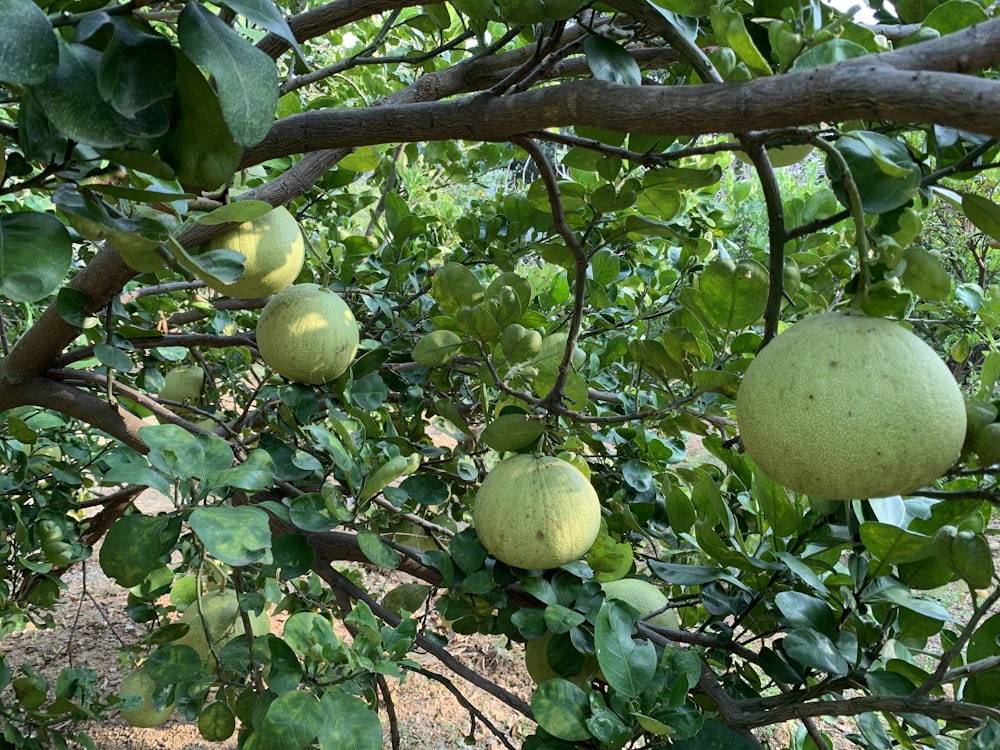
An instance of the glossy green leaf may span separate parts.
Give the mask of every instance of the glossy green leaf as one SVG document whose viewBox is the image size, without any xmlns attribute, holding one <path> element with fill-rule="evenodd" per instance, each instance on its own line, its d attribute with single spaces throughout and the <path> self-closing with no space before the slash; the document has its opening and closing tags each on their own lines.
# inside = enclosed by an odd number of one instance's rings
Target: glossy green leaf
<svg viewBox="0 0 1000 750">
<path fill-rule="evenodd" d="M 849 669 L 849 664 L 830 639 L 821 633 L 810 629 L 798 629 L 784 637 L 781 643 L 786 654 L 800 664 L 834 675 L 845 675 Z"/>
<path fill-rule="evenodd" d="M 914 292 L 926 300 L 937 301 L 946 299 L 950 296 L 952 289 L 952 281 L 951 276 L 939 257 L 917 246 L 909 246 L 904 251 L 904 258 L 906 265 L 902 275 L 903 283 Z"/>
<path fill-rule="evenodd" d="M 845 160 L 860 195 L 863 208 L 867 213 L 878 214 L 886 213 L 909 203 L 920 189 L 921 171 L 902 142 L 881 134 L 867 131 L 858 131 L 839 138 L 835 144 Z M 827 158 L 826 167 L 833 191 L 842 205 L 848 205 L 842 176 L 835 162 Z"/>
<path fill-rule="evenodd" d="M 445 364 L 456 356 L 463 342 L 461 338 L 451 330 L 434 330 L 418 339 L 412 350 L 412 356 L 415 362 L 430 367 L 435 367 Z"/>
<path fill-rule="evenodd" d="M 301 58 L 302 54 L 296 39 L 283 14 L 276 6 L 272 0 L 227 0 L 225 5 L 259 26 L 284 40 L 295 52 Z"/>
<path fill-rule="evenodd" d="M 271 535 L 267 513 L 262 509 L 249 506 L 215 506 L 196 508 L 190 515 L 188 520 L 191 527 L 212 557 L 228 565 L 243 566 L 266 560 L 270 555 Z"/>
<path fill-rule="evenodd" d="M 329 690 L 324 693 L 321 703 L 321 707 L 328 718 L 318 732 L 319 750 L 381 750 L 383 746 L 383 730 L 377 713 L 358 697 L 336 690 Z"/>
<path fill-rule="evenodd" d="M 97 70 L 97 91 L 120 115 L 130 118 L 159 101 L 169 98 L 174 90 L 176 62 L 169 40 L 162 36 L 144 32 L 123 18 L 110 18 L 114 30 L 102 54 Z"/>
<path fill-rule="evenodd" d="M 103 540 L 99 556 L 101 568 L 107 576 L 113 579 L 121 586 L 126 588 L 139 585 L 149 573 L 161 565 L 160 557 L 172 546 L 180 529 L 179 524 L 171 527 L 169 516 L 148 516 L 140 514 L 130 514 L 120 518 L 111 526 Z"/>
<path fill-rule="evenodd" d="M 630 86 L 637 86 L 641 84 L 641 71 L 634 58 L 623 48 L 611 40 L 596 34 L 589 34 L 584 41 L 584 50 L 588 67 L 595 78 Z"/>
<path fill-rule="evenodd" d="M 962 193 L 962 209 L 970 221 L 979 229 L 994 239 L 1000 241 L 1000 205 L 983 196 L 972 193 Z"/>
<path fill-rule="evenodd" d="M 358 495 L 358 500 L 363 502 L 373 497 L 389 485 L 402 477 L 412 473 L 420 467 L 420 454 L 414 453 L 409 455 L 399 455 L 393 456 L 375 470 L 364 483 Z"/>
<path fill-rule="evenodd" d="M 482 441 L 495 450 L 502 452 L 507 451 L 516 451 L 532 445 L 547 430 L 544 422 L 525 414 L 508 413 L 499 416 L 487 425 L 481 434 Z"/>
<path fill-rule="evenodd" d="M 134 364 L 128 354 L 121 349 L 112 345 L 103 342 L 94 346 L 94 353 L 98 360 L 102 365 L 121 372 L 128 372 L 133 369 Z"/>
<path fill-rule="evenodd" d="M 74 256 L 69 234 L 61 222 L 51 215 L 27 211 L 0 215 L 0 293 L 15 302 L 32 302 L 43 298 L 54 292 L 69 271 Z"/>
<path fill-rule="evenodd" d="M 279 696 L 270 703 L 260 725 L 260 732 L 263 744 L 272 750 L 302 750 L 314 742 L 326 724 L 335 723 L 336 719 L 313 693 L 301 689 L 289 692 Z"/>
<path fill-rule="evenodd" d="M 484 291 L 479 281 L 469 269 L 459 263 L 447 262 L 435 271 L 432 281 L 432 293 L 439 306 L 451 317 L 456 317 L 461 307 L 471 307 L 479 303 L 484 298 Z"/>
<path fill-rule="evenodd" d="M 770 76 L 772 72 L 768 63 L 754 43 L 740 12 L 731 6 L 721 6 L 712 10 L 710 15 L 712 26 L 719 44 L 725 45 L 733 49 L 739 58 L 757 75 Z"/>
<path fill-rule="evenodd" d="M 611 687 L 620 694 L 634 698 L 641 694 L 651 679 L 656 667 L 656 654 L 652 642 L 632 638 L 631 630 L 639 614 L 634 608 L 618 600 L 606 600 L 602 605 L 595 622 L 595 649 L 600 667 Z"/>
<path fill-rule="evenodd" d="M 229 739 L 236 731 L 236 719 L 231 709 L 225 702 L 215 701 L 204 707 L 198 717 L 197 723 L 199 734 L 206 740 L 210 742 L 222 742 Z"/>
<path fill-rule="evenodd" d="M 59 65 L 59 46 L 56 34 L 45 14 L 33 0 L 4 0 L 3 22 L 0 26 L 0 80 L 15 84 L 28 85 L 42 82 Z"/>
<path fill-rule="evenodd" d="M 236 33 L 220 19 L 196 2 L 184 6 L 178 21 L 178 34 L 182 51 L 190 60 L 210 71 L 217 84 L 219 102 L 224 119 L 236 143 L 243 146 L 255 145 L 266 135 L 274 119 L 279 94 L 277 70 L 273 60 Z"/>
<path fill-rule="evenodd" d="M 564 679 L 556 678 L 545 681 L 537 687 L 531 698 L 531 705 L 536 721 L 547 732 L 555 737 L 572 742 L 586 740 L 591 736 L 587 723 L 590 713 L 589 703 L 586 693 L 578 686 Z"/>
<path fill-rule="evenodd" d="M 943 35 L 952 33 L 976 24 L 986 22 L 988 17 L 981 4 L 970 0 L 947 0 L 930 11 L 924 19 L 922 26 L 926 29 L 933 29 Z"/>
<path fill-rule="evenodd" d="M 273 486 L 276 469 L 275 463 L 267 451 L 260 449 L 254 449 L 237 465 L 213 474 L 208 477 L 213 487 L 230 487 L 247 491 L 261 491 Z M 220 463 L 225 460 L 225 456 L 220 447 Z"/>
<path fill-rule="evenodd" d="M 703 301 L 709 313 L 717 323 L 728 330 L 737 330 L 753 324 L 762 316 L 766 307 L 769 285 L 769 277 L 766 269 L 754 260 L 743 260 L 738 263 L 728 258 L 717 258 L 706 267 L 701 277 L 700 286 Z"/>
<path fill-rule="evenodd" d="M 861 540 L 874 557 L 886 564 L 894 564 L 917 561 L 931 554 L 931 539 L 927 536 L 910 532 L 905 529 L 891 524 L 870 521 L 862 524 L 860 530 Z"/>
<path fill-rule="evenodd" d="M 395 569 L 403 559 L 399 553 L 383 541 L 379 535 L 371 531 L 365 530 L 359 530 L 357 534 L 358 544 L 366 558 L 374 564 L 385 569 Z"/>
<path fill-rule="evenodd" d="M 799 72 L 869 54 L 868 50 L 860 44 L 846 39 L 833 39 L 815 46 L 798 56 L 789 72 Z"/>
<path fill-rule="evenodd" d="M 812 629 L 831 637 L 835 635 L 838 625 L 837 617 L 832 607 L 822 599 L 797 591 L 783 591 L 776 594 L 774 601 L 790 628 L 794 630 L 807 629 Z"/>
<path fill-rule="evenodd" d="M 68 137 L 80 143 L 95 147 L 115 147 L 123 145 L 128 139 L 121 117 L 103 100 L 92 96 L 92 92 L 97 88 L 97 73 L 102 53 L 85 45 L 61 41 L 59 45 L 59 65 L 46 79 L 33 87 L 33 92 L 52 125 Z M 79 107 L 81 101 L 89 102 L 87 107 Z"/>
<path fill-rule="evenodd" d="M 269 203 L 258 200 L 240 200 L 215 208 L 207 213 L 198 217 L 197 223 L 207 225 L 218 225 L 232 222 L 239 223 L 249 222 L 262 217 L 271 212 L 274 207 Z"/>
</svg>

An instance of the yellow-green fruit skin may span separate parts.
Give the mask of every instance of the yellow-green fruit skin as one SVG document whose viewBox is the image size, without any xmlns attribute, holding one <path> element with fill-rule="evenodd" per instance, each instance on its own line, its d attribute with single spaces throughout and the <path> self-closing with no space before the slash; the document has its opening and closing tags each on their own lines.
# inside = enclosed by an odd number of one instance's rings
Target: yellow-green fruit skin
<svg viewBox="0 0 1000 750">
<path fill-rule="evenodd" d="M 554 568 L 579 559 L 592 545 L 600 529 L 601 513 L 598 496 L 587 478 L 572 465 L 555 457 L 520 454 L 500 461 L 488 474 L 477 493 L 473 510 L 473 523 L 483 545 L 497 559 L 512 566 L 529 570 Z"/>
<path fill-rule="evenodd" d="M 164 386 L 159 394 L 162 398 L 175 401 L 184 401 L 192 403 L 201 403 L 201 393 L 204 382 L 204 371 L 200 366 L 192 365 L 186 365 L 177 367 L 167 372 L 164 378 Z"/>
<path fill-rule="evenodd" d="M 601 583 L 606 598 L 624 601 L 634 607 L 643 617 L 664 608 L 669 601 L 659 588 L 646 580 L 631 578 L 625 578 L 612 581 Z M 676 613 L 672 610 L 666 610 L 647 620 L 651 624 L 670 629 L 678 629 L 679 625 Z"/>
<path fill-rule="evenodd" d="M 140 705 L 132 708 L 123 708 L 121 712 L 122 718 L 133 727 L 146 728 L 157 727 L 166 722 L 175 708 L 175 704 L 170 704 L 159 710 L 155 708 L 152 702 L 152 698 L 156 688 L 156 682 L 141 668 L 140 668 L 129 673 L 124 679 L 119 690 L 119 696 L 134 695 L 141 697 Z"/>
<path fill-rule="evenodd" d="M 235 250 L 245 256 L 243 275 L 229 285 L 207 275 L 203 279 L 209 287 L 223 294 L 237 298 L 253 299 L 274 295 L 294 282 L 302 268 L 305 256 L 305 244 L 300 228 L 291 213 L 285 207 L 277 207 L 263 216 L 249 222 L 245 222 L 205 243 L 202 252 L 224 248 Z"/>
<path fill-rule="evenodd" d="M 179 622 L 187 624 L 189 628 L 188 633 L 173 642 L 178 645 L 187 645 L 197 651 L 202 658 L 213 660 L 210 644 L 217 649 L 223 646 L 232 639 L 245 633 L 245 625 L 240 612 L 238 596 L 234 590 L 208 592 L 202 597 L 200 611 L 197 603 L 192 603 L 179 618 Z M 270 621 L 265 610 L 258 614 L 249 613 L 252 631 L 256 636 L 270 632 Z"/>
<path fill-rule="evenodd" d="M 287 288 L 269 300 L 258 320 L 256 331 L 258 349 L 265 363 L 288 380 L 309 384 L 321 384 L 337 378 L 347 370 L 354 358 L 359 344 L 359 331 L 356 319 L 347 304 L 334 292 L 315 284 L 299 284 Z"/>
<path fill-rule="evenodd" d="M 744 375 L 737 396 L 736 413 L 741 438 L 746 451 L 768 476 L 792 490 L 822 498 L 841 500 L 906 495 L 936 480 L 958 460 L 966 434 L 966 413 L 962 393 L 946 365 L 929 346 L 894 321 L 834 311 L 805 318 L 776 337 L 756 356 Z"/>
</svg>

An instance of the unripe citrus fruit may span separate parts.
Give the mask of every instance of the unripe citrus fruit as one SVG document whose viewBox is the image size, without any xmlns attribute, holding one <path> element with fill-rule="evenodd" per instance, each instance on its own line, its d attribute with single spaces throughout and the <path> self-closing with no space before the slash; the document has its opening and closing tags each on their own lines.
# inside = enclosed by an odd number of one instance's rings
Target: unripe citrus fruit
<svg viewBox="0 0 1000 750">
<path fill-rule="evenodd" d="M 665 607 L 668 601 L 662 591 L 653 584 L 642 579 L 626 578 L 601 583 L 606 598 L 620 600 L 632 606 L 644 617 Z M 651 624 L 670 629 L 678 629 L 679 625 L 676 613 L 672 610 L 666 610 L 647 620 Z"/>
<path fill-rule="evenodd" d="M 275 294 L 294 282 L 302 268 L 305 256 L 305 247 L 300 228 L 291 213 L 285 207 L 277 207 L 263 216 L 241 224 L 211 239 L 203 245 L 202 253 L 217 249 L 225 248 L 237 251 L 245 256 L 243 275 L 232 283 L 225 283 L 200 269 L 188 267 L 212 289 L 232 297 L 252 299 Z"/>
<path fill-rule="evenodd" d="M 268 365 L 288 380 L 311 384 L 325 383 L 339 376 L 347 370 L 356 354 L 359 343 L 359 331 L 355 317 L 345 302 L 334 292 L 314 284 L 299 284 L 287 288 L 268 301 L 257 323 L 257 343 L 261 356 Z"/>
<path fill-rule="evenodd" d="M 501 461 L 490 471 L 477 493 L 473 510 L 473 522 L 479 538 L 488 551 L 499 560 L 513 566 L 526 569 L 544 569 L 553 568 L 579 559 L 592 545 L 599 531 L 601 518 L 600 503 L 595 491 L 584 475 L 570 464 L 555 457 L 520 454 Z"/>
<path fill-rule="evenodd" d="M 191 604 L 177 621 L 189 625 L 188 633 L 173 642 L 178 645 L 187 645 L 197 651 L 202 658 L 213 660 L 210 645 L 217 650 L 234 638 L 246 632 L 239 605 L 238 596 L 235 591 L 229 589 L 221 591 L 212 591 L 202 596 L 200 612 L 197 602 Z M 265 610 L 258 614 L 250 613 L 251 628 L 254 635 L 261 635 L 270 632 L 270 620 Z"/>
<path fill-rule="evenodd" d="M 164 386 L 158 395 L 167 400 L 201 404 L 201 393 L 204 381 L 204 371 L 200 366 L 192 365 L 187 365 L 174 368 L 167 372 L 164 378 Z"/>
<path fill-rule="evenodd" d="M 152 700 L 157 684 L 143 669 L 139 668 L 129 673 L 124 679 L 119 690 L 119 696 L 123 698 L 127 696 L 137 696 L 141 699 L 138 705 L 130 708 L 122 708 L 121 713 L 122 718 L 132 726 L 143 728 L 156 727 L 165 723 L 175 708 L 173 702 L 159 710 L 155 707 Z"/>
<path fill-rule="evenodd" d="M 583 656 L 581 668 L 575 674 L 565 675 L 556 671 L 552 665 L 549 656 L 549 647 L 554 634 L 549 630 L 544 635 L 537 639 L 526 641 L 524 654 L 525 666 L 529 675 L 536 684 L 540 684 L 546 680 L 560 677 L 581 686 L 587 685 L 597 673 L 599 667 L 595 655 L 589 654 Z"/>
<path fill-rule="evenodd" d="M 769 477 L 795 491 L 830 499 L 870 498 L 909 493 L 937 479 L 955 463 L 961 452 L 966 430 L 966 414 L 962 394 L 946 365 L 928 345 L 899 325 L 889 320 L 839 312 L 815 315 L 798 322 L 767 345 L 748 367 L 739 389 L 736 410 L 740 433 L 746 451 Z"/>
</svg>

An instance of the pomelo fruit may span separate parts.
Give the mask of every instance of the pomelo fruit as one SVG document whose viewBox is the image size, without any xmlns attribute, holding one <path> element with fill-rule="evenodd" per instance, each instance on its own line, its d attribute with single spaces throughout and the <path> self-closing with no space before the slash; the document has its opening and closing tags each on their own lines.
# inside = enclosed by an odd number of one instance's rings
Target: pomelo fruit
<svg viewBox="0 0 1000 750">
<path fill-rule="evenodd" d="M 325 383 L 343 374 L 353 361 L 359 345 L 359 331 L 356 319 L 348 306 L 337 294 L 316 284 L 306 283 L 288 287 L 268 301 L 259 318 L 256 329 L 258 347 L 262 358 L 273 369 L 288 380 L 310 384 Z"/>
<path fill-rule="evenodd" d="M 556 671 L 551 664 L 549 653 L 549 647 L 554 635 L 551 631 L 547 631 L 544 635 L 537 639 L 527 641 L 525 645 L 524 657 L 525 665 L 529 675 L 537 685 L 549 679 L 562 678 L 582 687 L 588 684 L 598 671 L 598 666 L 596 656 L 592 654 L 584 655 L 581 668 L 575 674 L 565 675 Z"/>
<path fill-rule="evenodd" d="M 556 457 L 519 454 L 499 462 L 487 475 L 476 495 L 473 511 L 473 523 L 481 542 L 494 557 L 510 565 L 525 569 L 549 569 L 577 560 L 591 547 L 600 529 L 601 509 L 597 494 L 585 476 L 571 464 Z"/>
<path fill-rule="evenodd" d="M 204 659 L 214 660 L 211 651 L 210 644 L 217 650 L 234 638 L 246 632 L 239 606 L 238 596 L 235 591 L 229 589 L 218 591 L 211 591 L 202 596 L 200 613 L 197 602 L 192 603 L 177 621 L 189 625 L 189 631 L 173 643 L 179 645 L 191 646 Z M 261 635 L 270 632 L 270 620 L 265 610 L 258 614 L 250 613 L 251 628 L 254 635 Z"/>
<path fill-rule="evenodd" d="M 668 599 L 659 588 L 646 580 L 633 578 L 624 578 L 601 583 L 606 598 L 620 600 L 632 606 L 644 617 L 665 607 L 668 603 Z M 666 610 L 647 620 L 651 624 L 671 629 L 679 629 L 679 624 L 676 613 L 672 610 Z"/>
<path fill-rule="evenodd" d="M 164 377 L 164 386 L 159 393 L 159 397 L 170 400 L 195 404 L 200 404 L 202 400 L 202 389 L 204 381 L 204 371 L 200 366 L 192 365 L 182 365 L 169 370 Z"/>
<path fill-rule="evenodd" d="M 159 710 L 153 705 L 153 696 L 157 686 L 156 682 L 140 667 L 127 675 L 123 680 L 118 692 L 119 696 L 123 698 L 127 696 L 138 696 L 140 700 L 139 704 L 130 708 L 122 708 L 121 713 L 122 718 L 132 726 L 142 728 L 156 727 L 165 723 L 175 708 L 173 702 Z"/>
<path fill-rule="evenodd" d="M 303 267 L 305 255 L 305 243 L 299 226 L 292 214 L 284 207 L 277 207 L 264 215 L 251 221 L 245 222 L 209 240 L 202 248 L 201 253 L 224 248 L 234 250 L 245 256 L 243 275 L 232 283 L 226 283 L 206 272 L 185 262 L 180 261 L 214 290 L 232 297 L 252 299 L 273 295 L 291 285 Z"/>
<path fill-rule="evenodd" d="M 966 414 L 963 396 L 949 369 L 929 345 L 895 322 L 851 313 L 831 312 L 804 318 L 779 335 L 760 352 L 748 367 L 737 393 L 736 414 L 743 446 L 768 477 L 793 490 L 826 499 L 845 500 L 907 494 L 930 483 L 947 471 L 959 459 L 966 433 Z"/>
</svg>

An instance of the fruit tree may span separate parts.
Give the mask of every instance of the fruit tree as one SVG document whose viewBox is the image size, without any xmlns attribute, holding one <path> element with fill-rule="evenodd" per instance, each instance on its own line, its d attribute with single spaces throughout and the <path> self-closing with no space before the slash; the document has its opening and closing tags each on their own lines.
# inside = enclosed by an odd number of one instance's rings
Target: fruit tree
<svg viewBox="0 0 1000 750">
<path fill-rule="evenodd" d="M 1000 588 L 990 543 L 997 496 L 1000 269 L 1000 24 L 995 5 L 975 0 L 872 0 L 862 15 L 813 0 L 224 0 L 2 0 L 0 22 L 0 634 L 50 625 L 69 570 L 94 564 L 125 591 L 136 638 L 116 654 L 128 683 L 109 691 L 95 667 L 68 663 L 55 680 L 0 655 L 0 747 L 30 748 L 90 742 L 78 723 L 117 714 L 145 726 L 181 714 L 208 739 L 283 750 L 400 747 L 390 679 L 417 672 L 452 685 L 472 717 L 469 743 L 516 744 L 480 714 L 460 683 L 486 689 L 531 723 L 522 748 L 834 748 L 994 748 L 1000 745 Z M 539 682 L 528 701 L 454 657 L 451 639 L 477 632 L 532 651 Z M 170 512 L 144 513 L 134 502 L 149 489 L 169 499 Z M 366 583 L 376 569 L 398 584 L 383 598 Z"/>
</svg>

